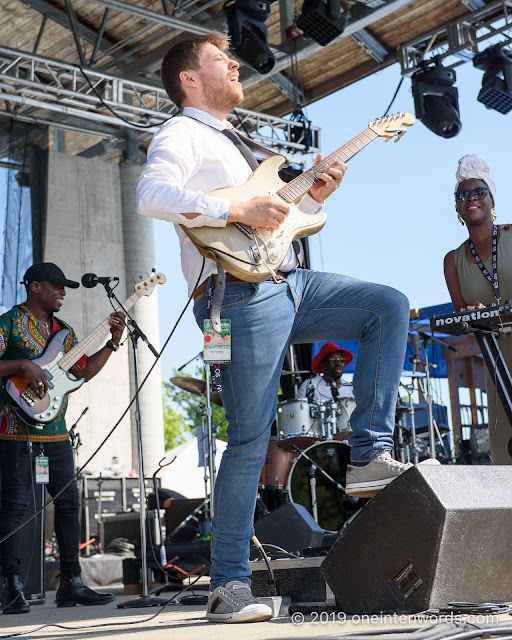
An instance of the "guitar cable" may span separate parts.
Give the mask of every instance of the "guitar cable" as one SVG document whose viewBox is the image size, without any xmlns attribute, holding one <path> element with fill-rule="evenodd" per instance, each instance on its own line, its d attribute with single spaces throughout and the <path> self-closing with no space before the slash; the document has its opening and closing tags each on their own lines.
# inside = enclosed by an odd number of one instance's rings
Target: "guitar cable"
<svg viewBox="0 0 512 640">
<path fill-rule="evenodd" d="M 0 539 L 0 545 L 34 519 L 38 516 L 64 492 L 77 478 L 97 454 L 112 435 L 130 410 L 136 399 L 137 395 L 146 383 L 175 332 L 185 313 L 193 299 L 195 291 L 198 286 L 205 267 L 205 259 L 204 256 L 200 272 L 193 290 L 179 316 L 165 341 L 163 346 L 139 386 L 132 398 L 120 417 L 96 449 L 59 492 L 54 495 L 49 497 L 42 507 L 10 532 Z"/>
</svg>

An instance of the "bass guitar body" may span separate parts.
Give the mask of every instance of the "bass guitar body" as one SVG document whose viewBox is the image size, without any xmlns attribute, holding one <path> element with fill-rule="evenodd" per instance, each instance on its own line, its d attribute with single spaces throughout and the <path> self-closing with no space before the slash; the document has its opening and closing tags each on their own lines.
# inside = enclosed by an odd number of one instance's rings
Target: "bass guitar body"
<svg viewBox="0 0 512 640">
<path fill-rule="evenodd" d="M 68 329 L 62 329 L 54 335 L 42 355 L 33 361 L 43 369 L 48 385 L 48 392 L 41 399 L 23 376 L 13 375 L 5 380 L 5 389 L 10 397 L 28 420 L 37 424 L 46 424 L 54 420 L 58 414 L 67 395 L 81 386 L 84 382 L 84 378 L 78 379 L 68 372 L 61 369 L 57 362 L 65 355 L 63 346 L 68 333 Z"/>
</svg>

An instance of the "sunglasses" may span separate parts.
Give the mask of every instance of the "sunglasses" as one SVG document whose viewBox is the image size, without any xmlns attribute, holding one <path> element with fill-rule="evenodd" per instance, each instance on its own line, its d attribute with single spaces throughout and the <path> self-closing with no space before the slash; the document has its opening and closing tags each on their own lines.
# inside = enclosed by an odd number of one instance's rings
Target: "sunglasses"
<svg viewBox="0 0 512 640">
<path fill-rule="evenodd" d="M 454 193 L 456 202 L 464 202 L 468 200 L 472 196 L 477 200 L 483 200 L 489 193 L 489 189 L 486 187 L 478 187 L 471 190 L 458 190 Z"/>
<path fill-rule="evenodd" d="M 329 357 L 328 360 L 331 364 L 336 364 L 340 363 L 341 364 L 345 363 L 345 359 L 341 357 Z"/>
</svg>

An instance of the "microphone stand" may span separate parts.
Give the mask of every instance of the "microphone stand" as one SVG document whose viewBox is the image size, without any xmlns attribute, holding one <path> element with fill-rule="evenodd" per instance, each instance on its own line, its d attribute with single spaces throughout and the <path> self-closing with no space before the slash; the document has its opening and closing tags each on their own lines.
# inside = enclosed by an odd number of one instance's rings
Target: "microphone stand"
<svg viewBox="0 0 512 640">
<path fill-rule="evenodd" d="M 146 533 L 146 501 L 145 482 L 143 464 L 142 435 L 139 390 L 138 351 L 138 338 L 142 339 L 156 358 L 160 357 L 158 353 L 116 296 L 108 283 L 102 283 L 109 298 L 117 303 L 119 309 L 125 313 L 127 318 L 127 326 L 132 345 L 134 372 L 135 398 L 135 415 L 137 439 L 139 487 L 140 515 L 141 558 L 142 571 L 142 594 L 135 600 L 128 601 L 118 604 L 117 608 L 134 608 L 154 606 L 160 606 L 168 603 L 169 599 L 162 597 L 149 595 L 148 587 Z"/>
</svg>

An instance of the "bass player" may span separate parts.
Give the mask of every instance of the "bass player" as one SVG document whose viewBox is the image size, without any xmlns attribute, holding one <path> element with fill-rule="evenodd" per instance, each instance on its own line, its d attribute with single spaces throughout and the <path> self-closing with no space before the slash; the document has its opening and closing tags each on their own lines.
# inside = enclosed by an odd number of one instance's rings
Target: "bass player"
<svg viewBox="0 0 512 640">
<path fill-rule="evenodd" d="M 0 471 L 2 488 L 0 506 L 0 539 L 9 534 L 21 524 L 26 509 L 33 495 L 33 484 L 36 480 L 36 456 L 40 474 L 48 472 L 47 490 L 52 496 L 58 493 L 75 474 L 72 451 L 65 422 L 66 400 L 53 421 L 39 428 L 28 423 L 13 407 L 3 386 L 0 392 Z M 53 314 L 59 312 L 66 294 L 66 287 L 78 289 L 79 283 L 66 278 L 61 269 L 53 263 L 33 264 L 27 271 L 23 279 L 27 294 L 26 301 L 0 316 L 0 377 L 21 376 L 29 382 L 32 390 L 42 398 L 47 392 L 49 383 L 44 370 L 33 361 L 43 353 L 55 333 L 64 328 L 69 331 L 64 344 L 64 352 L 68 351 L 78 342 L 73 329 Z M 87 587 L 81 579 L 78 551 L 80 538 L 78 489 L 75 480 L 55 501 L 55 530 L 60 554 L 60 585 L 56 595 L 57 606 L 92 605 L 109 603 L 114 599 L 114 594 L 98 592 Z M 0 556 L 3 578 L 2 610 L 3 614 L 29 613 L 30 607 L 23 594 L 20 563 L 21 555 L 21 530 L 7 538 L 0 548 Z M 123 313 L 111 313 L 109 320 L 111 338 L 99 351 L 88 357 L 82 356 L 70 371 L 75 377 L 90 380 L 103 368 L 112 352 L 117 350 L 125 326 Z"/>
</svg>

